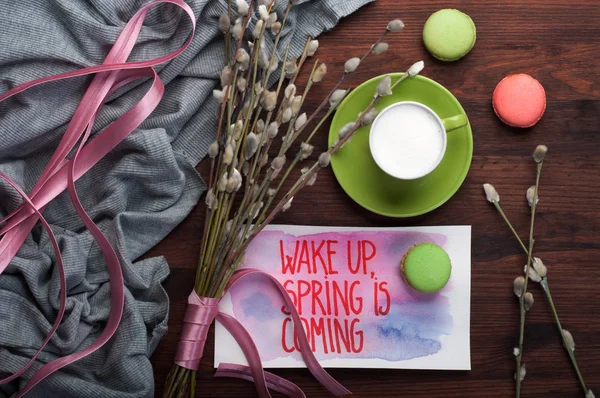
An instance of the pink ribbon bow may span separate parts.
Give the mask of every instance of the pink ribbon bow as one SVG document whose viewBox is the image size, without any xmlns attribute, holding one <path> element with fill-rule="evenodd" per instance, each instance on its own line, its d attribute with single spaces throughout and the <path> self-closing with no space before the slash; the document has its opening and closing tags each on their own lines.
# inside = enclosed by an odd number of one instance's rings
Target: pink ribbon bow
<svg viewBox="0 0 600 398">
<path fill-rule="evenodd" d="M 263 398 L 271 397 L 269 389 L 277 391 L 289 397 L 298 398 L 306 397 L 301 389 L 293 383 L 278 376 L 263 370 L 259 353 L 251 337 L 245 328 L 234 318 L 224 313 L 218 312 L 219 299 L 209 298 L 200 298 L 194 290 L 188 298 L 188 308 L 184 317 L 184 323 L 175 359 L 175 363 L 180 366 L 192 370 L 197 370 L 201 359 L 209 327 L 215 318 L 228 330 L 240 346 L 250 366 L 245 366 L 233 364 L 220 364 L 214 377 L 231 377 L 245 379 L 254 382 L 259 396 Z M 249 268 L 236 271 L 227 285 L 226 291 L 248 275 L 257 274 L 268 278 L 279 292 L 291 314 L 301 353 L 307 367 L 316 379 L 334 395 L 347 395 L 352 394 L 327 373 L 318 362 L 312 351 L 299 315 L 289 295 L 285 289 L 274 277 L 256 269 Z"/>
</svg>

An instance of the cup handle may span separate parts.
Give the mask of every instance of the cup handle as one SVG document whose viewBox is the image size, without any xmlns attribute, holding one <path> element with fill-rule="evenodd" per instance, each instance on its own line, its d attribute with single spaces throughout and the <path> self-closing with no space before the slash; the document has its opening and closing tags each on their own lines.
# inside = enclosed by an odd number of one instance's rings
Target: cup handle
<svg viewBox="0 0 600 398">
<path fill-rule="evenodd" d="M 464 114 L 459 114 L 454 116 L 442 119 L 442 122 L 446 131 L 446 132 L 450 132 L 459 128 L 466 126 L 469 122 L 467 116 Z"/>
</svg>

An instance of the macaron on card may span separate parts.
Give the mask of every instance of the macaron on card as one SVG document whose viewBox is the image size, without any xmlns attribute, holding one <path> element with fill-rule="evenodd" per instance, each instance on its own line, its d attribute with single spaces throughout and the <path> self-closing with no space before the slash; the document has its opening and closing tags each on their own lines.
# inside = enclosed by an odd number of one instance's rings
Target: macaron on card
<svg viewBox="0 0 600 398">
<path fill-rule="evenodd" d="M 321 364 L 326 367 L 470 370 L 470 276 L 471 226 L 389 228 L 363 228 L 271 225 L 257 236 L 248 249 L 243 267 L 259 269 L 275 277 L 289 293 L 299 313 L 312 350 Z M 264 368 L 305 367 L 295 339 L 291 316 L 282 299 L 265 276 L 252 275 L 253 282 L 235 285 L 220 303 L 220 310 L 237 318 L 251 335 L 259 351 Z M 224 327 L 216 322 L 214 366 L 226 363 L 247 364 L 241 349 Z M 422 278 L 441 269 L 442 275 L 432 275 L 441 290 L 433 293 L 423 293 L 407 283 L 401 265 L 406 253 L 413 248 L 409 268 L 424 266 L 427 270 L 417 273 Z M 431 261 L 439 266 L 430 266 L 427 258 L 431 254 Z"/>
</svg>

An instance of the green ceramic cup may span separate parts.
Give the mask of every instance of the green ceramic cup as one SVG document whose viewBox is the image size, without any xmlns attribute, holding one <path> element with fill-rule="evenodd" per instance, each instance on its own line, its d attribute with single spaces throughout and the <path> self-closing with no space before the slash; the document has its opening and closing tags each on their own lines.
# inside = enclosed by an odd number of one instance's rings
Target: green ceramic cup
<svg viewBox="0 0 600 398">
<path fill-rule="evenodd" d="M 443 132 L 449 133 L 467 125 L 469 122 L 467 117 L 463 112 L 452 116 L 441 119 L 433 110 L 426 105 L 419 102 L 411 101 L 401 101 L 393 104 L 382 110 L 372 123 L 369 135 L 369 147 L 375 163 L 387 174 L 395 178 L 403 180 L 412 180 L 421 178 L 433 172 L 440 164 L 445 154 L 447 146 L 447 137 Z M 441 146 L 440 154 L 433 164 L 414 173 L 406 174 L 404 170 L 394 170 L 379 160 L 381 155 L 377 155 L 377 149 L 373 137 L 378 134 L 378 130 L 381 128 L 379 122 L 385 115 L 392 114 L 399 108 L 403 108 L 417 107 L 423 109 L 430 115 L 432 120 L 437 124 L 440 132 Z M 402 124 L 401 116 L 396 119 L 398 124 Z M 417 132 L 420 127 L 416 126 Z"/>
<path fill-rule="evenodd" d="M 457 191 L 466 178 L 471 162 L 473 150 L 473 137 L 471 127 L 468 123 L 448 134 L 445 155 L 437 168 L 422 178 L 409 180 L 395 178 L 386 173 L 375 163 L 369 147 L 370 133 L 370 126 L 363 126 L 356 132 L 351 140 L 331 158 L 332 169 L 342 189 L 357 203 L 372 212 L 391 217 L 411 217 L 430 212 L 449 200 Z M 458 100 L 446 89 L 435 81 L 422 76 L 416 76 L 405 80 L 394 89 L 392 95 L 382 98 L 375 107 L 380 111 L 395 103 L 403 101 L 414 101 L 425 105 L 434 111 L 445 122 L 449 130 L 464 123 L 467 115 Z M 337 138 L 341 128 L 348 123 L 355 121 L 358 114 L 370 104 L 382 75 L 365 82 L 353 90 L 341 104 L 331 124 L 329 136 L 329 145 L 333 144 Z M 392 82 L 396 81 L 403 73 L 393 73 Z"/>
</svg>

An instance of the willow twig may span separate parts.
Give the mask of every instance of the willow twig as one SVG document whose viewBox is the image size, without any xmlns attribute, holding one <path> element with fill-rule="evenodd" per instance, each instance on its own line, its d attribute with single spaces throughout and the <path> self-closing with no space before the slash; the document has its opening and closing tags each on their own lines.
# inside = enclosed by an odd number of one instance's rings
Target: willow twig
<svg viewBox="0 0 600 398">
<path fill-rule="evenodd" d="M 531 279 L 539 282 L 551 307 L 557 328 L 561 337 L 562 344 L 568 355 L 582 388 L 587 395 L 591 393 L 587 388 L 576 360 L 574 349 L 574 345 L 571 334 L 563 329 L 554 303 L 552 297 L 548 282 L 547 270 L 539 258 L 533 258 L 533 269 L 531 266 L 531 260 L 533 253 L 532 249 L 526 247 L 502 209 L 499 202 L 499 196 L 493 187 L 486 183 L 484 187 L 489 200 L 498 211 L 527 256 L 530 267 L 526 267 L 526 273 L 525 278 L 521 278 L 522 286 L 519 296 L 520 304 L 523 299 L 523 294 L 526 292 L 527 280 Z M 534 153 L 534 159 L 537 164 L 536 185 L 530 188 L 527 193 L 527 198 L 533 212 L 539 200 L 538 190 L 539 188 L 539 181 L 543 164 L 547 149 L 544 145 L 539 145 Z M 522 332 L 524 320 L 523 311 L 521 314 L 522 322 L 520 325 L 520 344 L 517 353 L 517 360 L 522 354 Z M 518 390 L 517 394 L 520 393 L 519 381 L 517 381 Z M 520 366 L 520 362 L 517 361 L 517 370 Z"/>
</svg>

